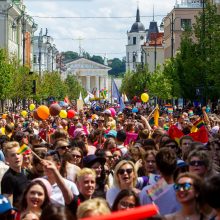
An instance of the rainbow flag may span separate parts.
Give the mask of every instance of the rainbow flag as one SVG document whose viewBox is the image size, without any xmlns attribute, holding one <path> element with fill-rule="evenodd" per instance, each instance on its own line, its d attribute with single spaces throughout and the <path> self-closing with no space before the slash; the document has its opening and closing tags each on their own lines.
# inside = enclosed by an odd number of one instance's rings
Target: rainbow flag
<svg viewBox="0 0 220 220">
<path fill-rule="evenodd" d="M 146 191 L 146 192 L 150 197 L 152 201 L 155 201 L 160 195 L 165 193 L 165 192 L 169 190 L 169 187 L 167 187 L 168 185 L 164 178 L 160 178 L 156 184 L 152 185 L 152 187 L 151 187 L 147 190 Z"/>
<path fill-rule="evenodd" d="M 200 128 L 205 125 L 204 121 L 200 118 L 195 122 L 192 124 L 199 129 Z"/>
<path fill-rule="evenodd" d="M 158 126 L 159 116 L 159 106 L 157 105 L 155 110 L 154 113 L 154 125 L 157 126 Z"/>
<path fill-rule="evenodd" d="M 17 154 L 21 154 L 30 149 L 29 148 L 26 144 L 23 144 L 19 149 L 17 152 Z"/>
<path fill-rule="evenodd" d="M 173 112 L 173 108 L 168 108 L 168 113 L 172 114 Z"/>
</svg>

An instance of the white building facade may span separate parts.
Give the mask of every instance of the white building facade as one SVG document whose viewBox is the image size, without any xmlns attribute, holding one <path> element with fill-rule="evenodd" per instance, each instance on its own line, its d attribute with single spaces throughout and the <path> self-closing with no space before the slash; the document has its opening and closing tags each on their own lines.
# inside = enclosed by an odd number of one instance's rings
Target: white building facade
<svg viewBox="0 0 220 220">
<path fill-rule="evenodd" d="M 65 64 L 66 70 L 66 71 L 62 73 L 62 76 L 64 80 L 66 78 L 68 74 L 73 75 L 75 75 L 79 81 L 86 90 L 90 92 L 96 91 L 96 95 L 98 96 L 98 92 L 102 89 L 108 89 L 108 72 L 111 68 L 105 65 L 100 64 L 96 62 L 89 60 L 85 58 L 79 58 L 77 59 Z"/>
<path fill-rule="evenodd" d="M 45 34 L 42 33 L 42 28 L 38 36 L 34 36 L 32 41 L 33 45 L 33 70 L 34 72 L 38 72 L 41 76 L 45 71 L 52 72 L 57 70 L 56 61 L 56 57 L 58 53 L 58 49 L 57 51 L 56 46 L 54 43 L 54 39 L 50 36 L 47 35 L 47 29 Z"/>
<path fill-rule="evenodd" d="M 35 23 L 33 18 L 26 14 L 25 7 L 21 1 L 1 0 L 0 3 L 0 48 L 4 48 L 11 54 L 15 55 L 19 59 L 20 59 L 22 64 L 31 67 L 33 62 L 33 58 L 32 39 L 33 33 L 37 30 L 37 26 Z"/>
</svg>

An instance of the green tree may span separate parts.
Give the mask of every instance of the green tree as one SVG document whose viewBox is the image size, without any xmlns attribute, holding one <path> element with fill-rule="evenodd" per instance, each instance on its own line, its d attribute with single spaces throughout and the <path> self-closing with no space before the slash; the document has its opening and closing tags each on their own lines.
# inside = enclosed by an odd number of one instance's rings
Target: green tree
<svg viewBox="0 0 220 220">
<path fill-rule="evenodd" d="M 126 93 L 126 95 L 130 98 L 132 98 L 137 95 L 139 96 L 140 95 L 146 90 L 148 90 L 150 81 L 151 74 L 146 66 L 145 65 L 143 69 L 141 65 L 138 65 L 137 68 L 136 72 L 127 72 L 124 77 L 122 81 L 121 91 Z"/>
<path fill-rule="evenodd" d="M 85 89 L 82 86 L 77 79 L 77 77 L 73 75 L 68 74 L 66 79 L 65 80 L 65 84 L 67 88 L 67 94 L 70 99 L 78 99 L 79 97 L 80 91 L 85 98 L 86 93 Z"/>
<path fill-rule="evenodd" d="M 60 100 L 64 98 L 66 96 L 67 92 L 67 88 L 64 82 L 61 78 L 61 75 L 57 72 L 49 73 L 51 72 L 45 72 L 42 77 L 42 78 L 38 80 L 37 90 L 40 97 L 44 99 L 48 99 L 49 97 L 53 97 L 58 100 Z"/>
<path fill-rule="evenodd" d="M 64 56 L 64 61 L 67 62 L 71 61 L 78 58 L 79 56 L 77 52 L 69 51 L 65 51 L 67 52 L 62 52 L 62 53 Z"/>
<path fill-rule="evenodd" d="M 110 65 L 109 63 L 109 65 L 112 69 L 109 72 L 110 75 L 114 75 L 116 76 L 123 75 L 125 72 L 125 61 L 124 57 L 121 61 L 119 58 L 115 58 L 111 60 L 109 60 Z"/>
<path fill-rule="evenodd" d="M 91 60 L 98 63 L 103 64 L 104 64 L 104 59 L 100 56 L 93 55 L 90 59 Z"/>
<path fill-rule="evenodd" d="M 150 75 L 150 81 L 148 85 L 148 89 L 150 94 L 164 100 L 173 98 L 172 97 L 172 91 L 173 87 L 172 86 L 172 82 L 164 73 L 164 71 L 161 71 L 160 67 L 158 67 L 155 72 Z"/>
<path fill-rule="evenodd" d="M 217 99 L 214 97 L 219 97 L 220 93 L 218 87 L 219 89 L 220 74 L 219 70 L 220 62 L 219 53 L 220 55 L 220 39 L 219 35 L 220 31 L 220 17 L 217 13 L 215 5 L 210 4 L 206 1 L 206 6 L 204 11 L 199 14 L 196 19 L 196 22 L 191 30 L 187 30 L 185 31 L 181 40 L 181 44 L 179 53 L 177 55 L 165 69 L 166 74 L 170 76 L 170 79 L 176 79 L 172 82 L 176 82 L 176 88 L 173 88 L 174 95 L 180 96 L 184 98 L 192 100 L 199 99 L 200 101 L 208 99 L 206 98 Z M 195 92 L 199 90 L 199 93 Z"/>
</svg>

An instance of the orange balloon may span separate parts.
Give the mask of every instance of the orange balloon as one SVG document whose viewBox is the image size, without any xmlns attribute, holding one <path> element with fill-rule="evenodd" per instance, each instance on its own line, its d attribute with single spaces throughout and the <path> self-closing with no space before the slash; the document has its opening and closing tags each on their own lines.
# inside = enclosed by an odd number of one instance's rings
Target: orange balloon
<svg viewBox="0 0 220 220">
<path fill-rule="evenodd" d="M 7 118 L 7 114 L 3 114 L 2 117 L 2 119 L 6 119 Z"/>
<path fill-rule="evenodd" d="M 49 119 L 48 118 L 50 114 L 50 112 L 48 107 L 44 105 L 42 105 L 38 107 L 37 110 L 37 115 L 43 120 Z"/>
</svg>

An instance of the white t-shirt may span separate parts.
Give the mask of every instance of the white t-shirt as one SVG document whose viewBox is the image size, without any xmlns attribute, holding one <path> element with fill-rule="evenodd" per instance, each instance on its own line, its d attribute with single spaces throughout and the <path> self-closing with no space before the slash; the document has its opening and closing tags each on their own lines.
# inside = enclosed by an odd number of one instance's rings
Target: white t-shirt
<svg viewBox="0 0 220 220">
<path fill-rule="evenodd" d="M 50 198 L 52 204 L 65 205 L 65 202 L 62 192 L 56 183 L 52 185 L 52 192 Z M 79 195 L 79 192 L 77 187 L 75 183 L 71 181 L 64 178 L 63 179 L 66 185 L 71 191 L 74 195 Z"/>
</svg>

